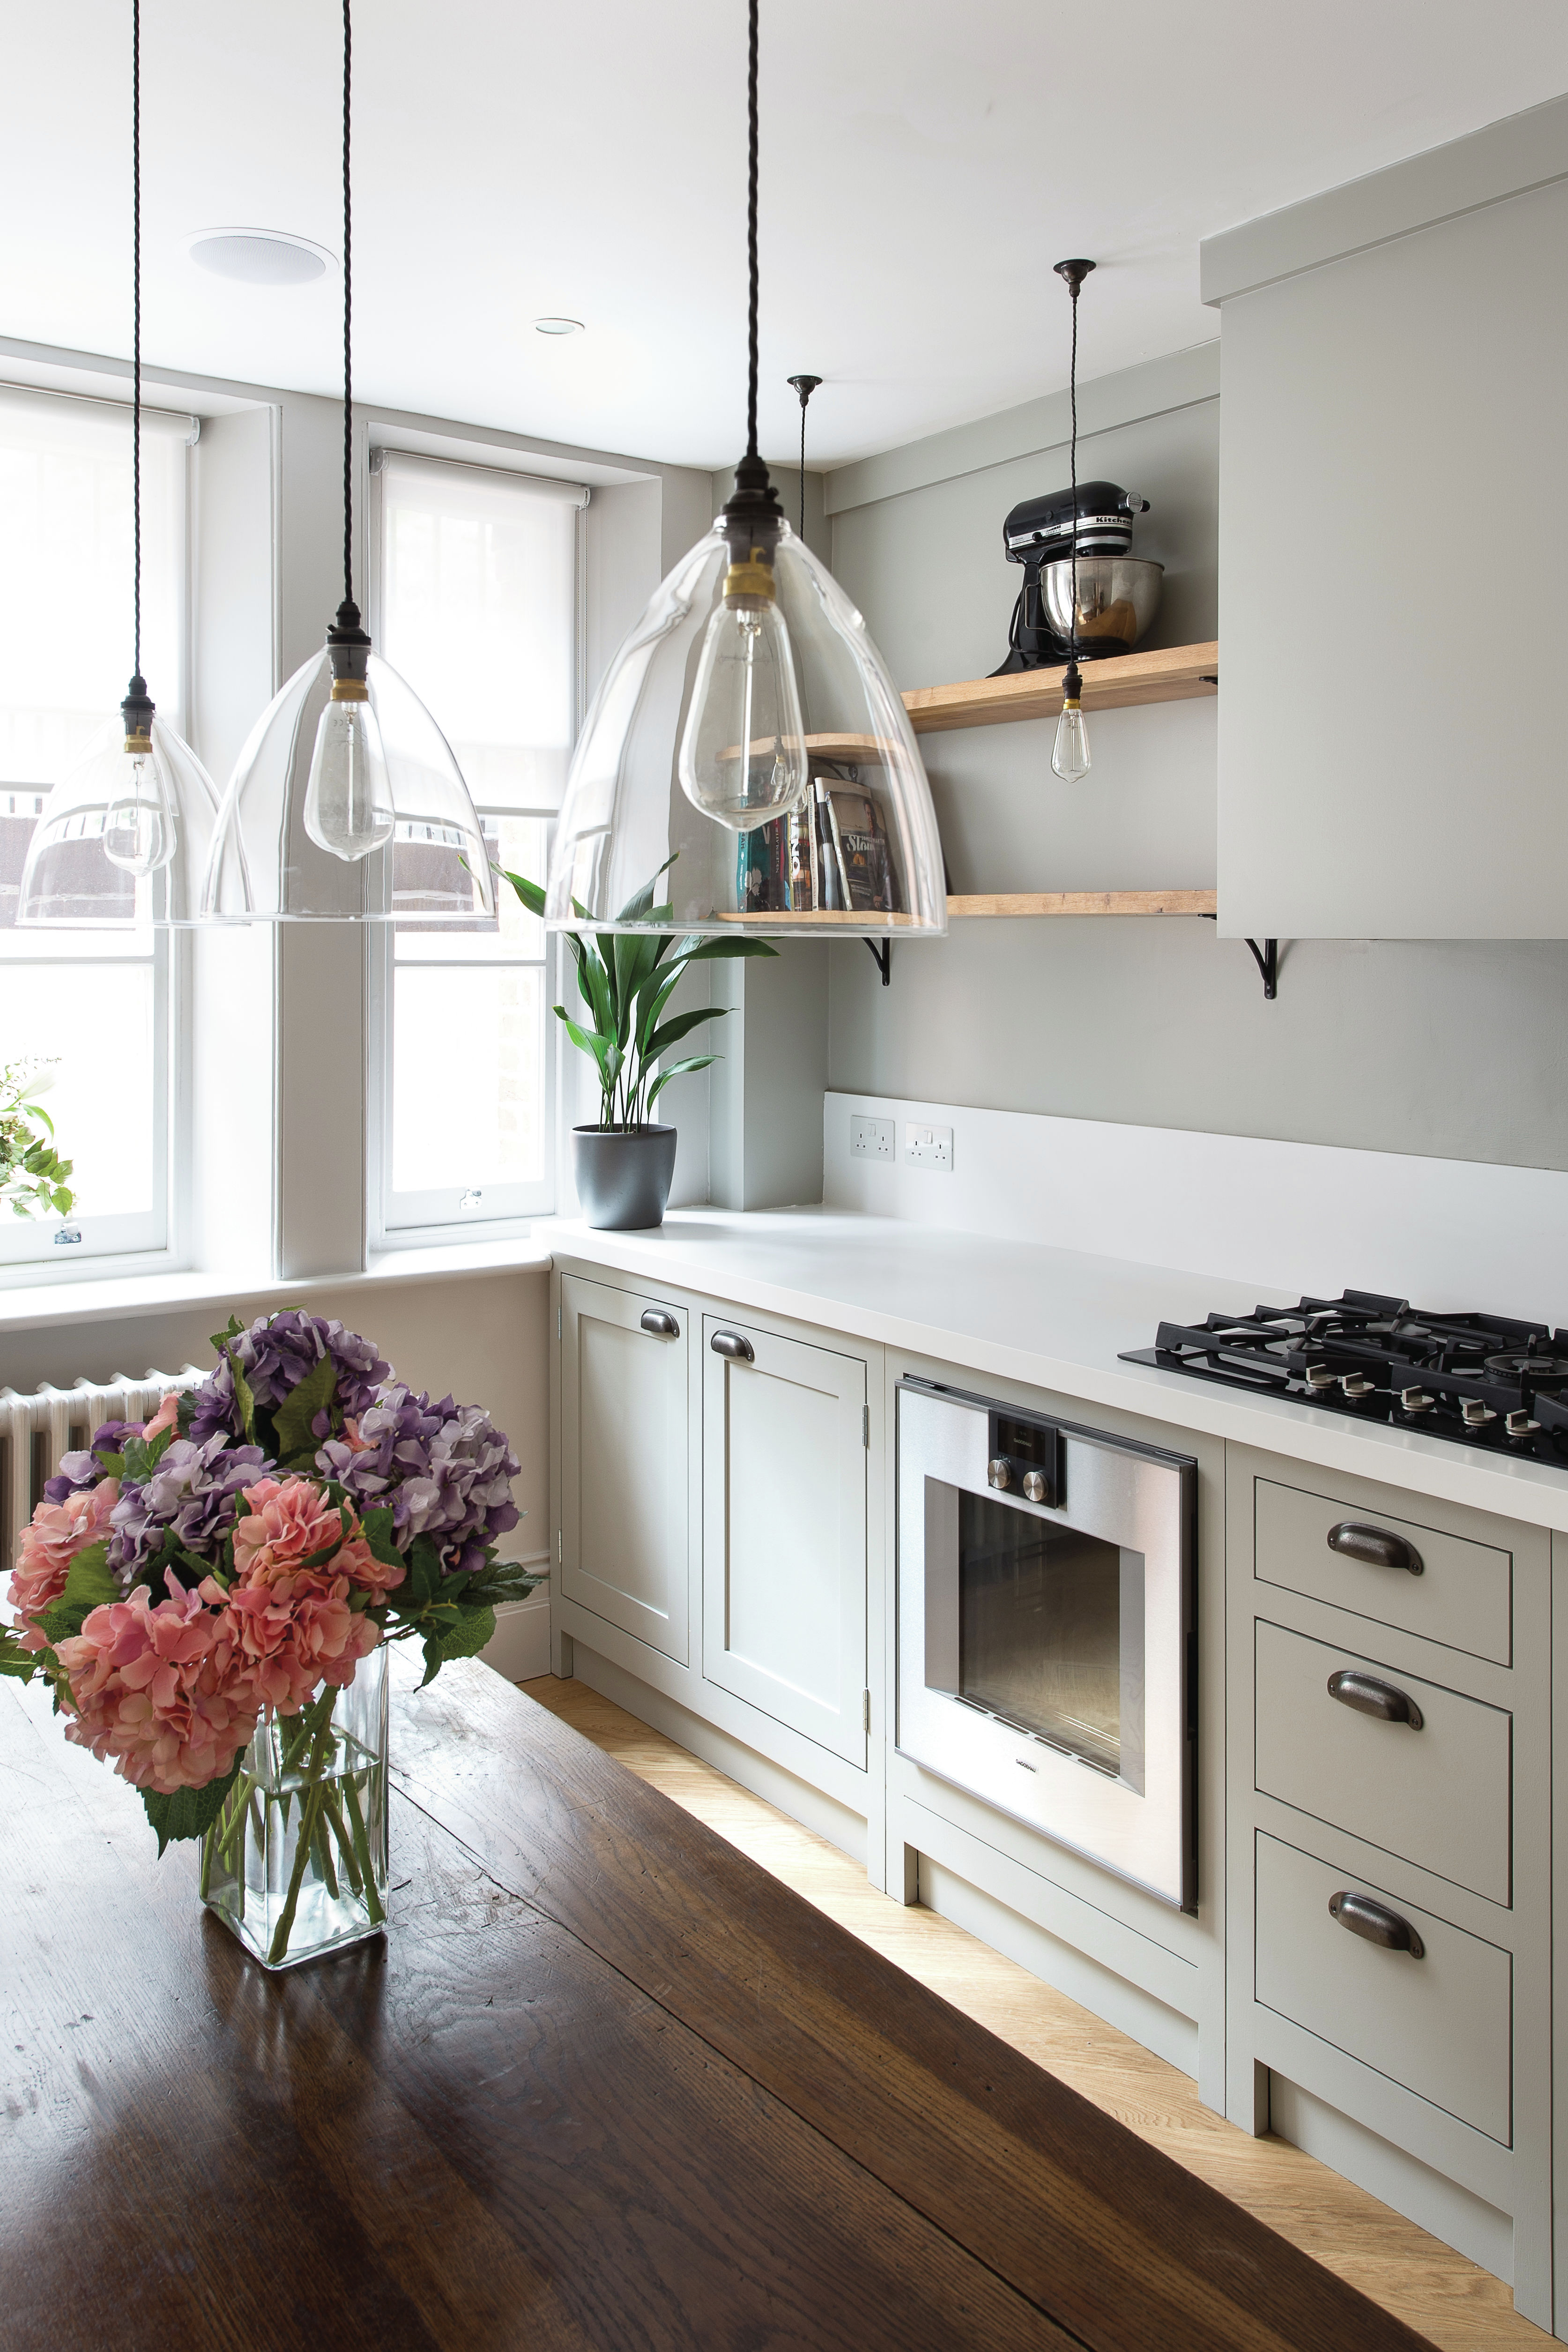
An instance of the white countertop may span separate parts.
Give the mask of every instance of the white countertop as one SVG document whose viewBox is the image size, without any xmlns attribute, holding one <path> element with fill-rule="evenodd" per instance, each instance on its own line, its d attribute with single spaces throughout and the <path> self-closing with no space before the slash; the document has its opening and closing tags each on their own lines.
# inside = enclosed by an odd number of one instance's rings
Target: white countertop
<svg viewBox="0 0 1568 2352">
<path fill-rule="evenodd" d="M 854 1213 L 811 1208 L 740 1213 L 702 1207 L 670 1212 L 662 1228 L 632 1234 L 591 1231 L 575 1220 L 540 1221 L 532 1236 L 556 1257 L 712 1297 L 942 1360 L 981 1377 L 991 1373 L 1224 1439 L 1240 1441 L 1322 1468 L 1383 1480 L 1413 1492 L 1568 1531 L 1568 1470 L 1491 1457 L 1449 1443 L 1118 1360 L 1121 1350 L 1152 1347 L 1159 1320 L 1197 1320 L 1209 1311 L 1248 1311 L 1261 1301 L 1256 1288 L 1158 1267 Z M 1295 1304 L 1278 1293 L 1262 1295 L 1263 1304 Z"/>
</svg>

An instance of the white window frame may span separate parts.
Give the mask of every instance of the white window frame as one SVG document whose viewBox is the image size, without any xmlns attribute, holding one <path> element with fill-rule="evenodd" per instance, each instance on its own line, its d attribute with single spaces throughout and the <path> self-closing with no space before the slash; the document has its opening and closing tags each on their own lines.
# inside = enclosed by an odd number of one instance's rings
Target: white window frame
<svg viewBox="0 0 1568 2352">
<path fill-rule="evenodd" d="M 57 965 L 104 972 L 105 1027 L 112 1024 L 112 997 L 107 976 L 129 965 L 152 968 L 154 1076 L 152 1204 L 146 1212 L 16 1217 L 7 1204 L 0 1208 L 0 1286 L 27 1288 L 78 1279 L 98 1280 L 174 1269 L 183 1263 L 180 1244 L 189 1219 L 184 1181 L 189 1163 L 191 1041 L 188 1003 L 189 943 L 180 935 L 154 926 L 151 956 L 114 951 L 102 933 L 105 948 L 88 956 L 69 953 L 70 931 L 42 929 L 13 935 L 38 943 L 36 951 L 0 960 L 0 990 L 10 968 Z M 182 734 L 186 730 L 193 667 L 193 453 L 201 421 L 194 415 L 180 420 L 186 425 L 183 469 L 183 554 L 179 568 L 178 676 L 159 681 L 159 705 Z M 131 404 L 7 382 L 2 388 L 41 400 L 58 399 L 123 410 L 129 437 Z M 0 782 L 0 798 L 49 789 Z M 61 1131 L 54 1139 L 62 1159 L 71 1158 L 70 1134 Z"/>
<path fill-rule="evenodd" d="M 392 1190 L 393 1038 L 396 926 L 389 922 L 365 926 L 365 980 L 368 1013 L 368 1076 L 366 1109 L 367 1244 L 371 1255 L 466 1241 L 505 1241 L 555 1209 L 559 1150 L 560 1026 L 551 1008 L 560 999 L 563 954 L 555 935 L 546 933 L 542 965 L 542 1097 L 540 1175 L 534 1183 L 483 1187 L 481 1206 L 470 1213 L 454 1204 L 438 1213 L 438 1203 L 452 1201 L 451 1192 L 396 1194 Z M 381 449 L 396 444 L 379 440 L 371 429 L 361 483 L 367 530 L 367 598 L 370 633 L 378 644 L 382 636 Z M 575 545 L 571 623 L 574 710 L 580 725 L 584 635 L 585 533 L 580 514 Z M 478 815 L 533 819 L 546 826 L 546 860 L 553 845 L 555 808 L 490 808 L 477 802 Z M 464 471 L 498 471 L 528 477 L 527 467 L 485 467 L 469 444 L 462 455 L 436 459 Z M 486 1213 L 482 1198 L 504 1192 L 507 1206 L 497 1213 Z M 428 459 L 436 457 L 426 439 L 416 453 Z M 421 960 L 440 970 L 440 957 Z"/>
</svg>

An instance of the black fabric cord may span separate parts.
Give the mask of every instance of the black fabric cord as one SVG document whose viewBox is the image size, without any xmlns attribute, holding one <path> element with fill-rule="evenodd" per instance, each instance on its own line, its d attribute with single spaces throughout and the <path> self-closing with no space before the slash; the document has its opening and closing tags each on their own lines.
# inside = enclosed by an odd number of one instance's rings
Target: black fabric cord
<svg viewBox="0 0 1568 2352">
<path fill-rule="evenodd" d="M 343 97 L 342 134 L 344 321 L 343 330 L 344 386 L 344 452 L 343 473 L 344 526 L 344 602 L 352 604 L 352 404 L 351 383 L 351 190 L 350 163 L 351 83 L 351 0 L 343 0 Z"/>
<path fill-rule="evenodd" d="M 1076 448 L 1078 426 L 1076 402 L 1076 369 L 1079 287 L 1076 281 L 1070 281 L 1071 306 L 1071 338 L 1070 369 L 1071 430 L 1071 468 L 1072 530 L 1071 554 L 1071 656 L 1074 668 L 1077 662 L 1076 635 L 1078 593 L 1078 551 L 1079 522 L 1077 504 Z"/>
<path fill-rule="evenodd" d="M 805 541 L 806 488 L 805 477 L 806 413 L 806 400 L 801 398 L 800 477 L 800 536 L 803 545 Z"/>
<path fill-rule="evenodd" d="M 748 110 L 748 210 L 747 225 L 749 291 L 747 429 L 747 456 L 756 457 L 758 451 L 759 270 L 758 266 L 758 0 L 749 0 Z"/>
<path fill-rule="evenodd" d="M 140 442 L 141 392 L 140 109 L 140 0 L 132 0 L 132 155 L 133 334 L 133 598 L 136 681 L 141 681 L 141 555 Z"/>
</svg>

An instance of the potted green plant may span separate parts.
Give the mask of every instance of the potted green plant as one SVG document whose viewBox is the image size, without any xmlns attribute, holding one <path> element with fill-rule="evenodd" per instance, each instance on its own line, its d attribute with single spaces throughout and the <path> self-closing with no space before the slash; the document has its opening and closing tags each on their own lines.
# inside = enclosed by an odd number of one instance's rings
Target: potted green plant
<svg viewBox="0 0 1568 2352">
<path fill-rule="evenodd" d="M 587 1223 L 597 1229 L 637 1229 L 661 1225 L 674 1171 L 677 1129 L 650 1120 L 653 1105 L 671 1078 L 708 1066 L 717 1056 L 712 1053 L 666 1060 L 669 1052 L 698 1027 L 728 1009 L 707 1005 L 666 1016 L 668 1002 L 688 966 L 701 961 L 773 957 L 773 946 L 755 938 L 711 938 L 651 930 L 564 932 L 574 960 L 580 993 L 591 1019 L 575 1021 L 561 1003 L 553 1007 L 575 1046 L 593 1057 L 601 1094 L 601 1120 L 572 1129 L 574 1178 Z M 673 856 L 617 918 L 622 924 L 669 924 L 674 908 L 653 903 L 657 882 L 674 861 Z M 546 893 L 539 885 L 497 866 L 531 914 L 542 918 Z"/>
</svg>

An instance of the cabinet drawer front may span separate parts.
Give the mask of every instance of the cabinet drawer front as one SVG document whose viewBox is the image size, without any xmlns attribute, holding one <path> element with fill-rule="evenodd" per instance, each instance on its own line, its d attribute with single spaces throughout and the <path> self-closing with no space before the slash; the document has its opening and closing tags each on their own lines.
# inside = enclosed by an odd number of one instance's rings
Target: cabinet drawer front
<svg viewBox="0 0 1568 2352">
<path fill-rule="evenodd" d="M 1311 1491 L 1260 1478 L 1255 1481 L 1255 1577 L 1504 1665 L 1511 1664 L 1512 1553 Z M 1328 1542 L 1335 1529 L 1347 1527 L 1386 1536 L 1421 1560 L 1421 1573 L 1348 1556 Z"/>
<path fill-rule="evenodd" d="M 1256 1625 L 1256 1785 L 1264 1792 L 1503 1906 L 1511 1902 L 1511 1717 L 1507 1712 L 1331 1645 L 1260 1621 Z M 1419 1728 L 1360 1711 L 1330 1695 L 1329 1677 L 1344 1673 L 1371 1679 L 1375 1699 L 1381 1690 L 1407 1698 L 1421 1719 Z"/>
<path fill-rule="evenodd" d="M 703 1324 L 704 1439 L 703 1673 L 706 1679 L 865 1769 L 866 1543 L 865 1366 L 862 1360 L 709 1313 Z"/>
<path fill-rule="evenodd" d="M 1505 2146 L 1511 2145 L 1511 1958 L 1509 1953 L 1260 1832 L 1257 1839 L 1255 1995 L 1257 2001 Z M 1364 1940 L 1331 1915 L 1328 1903 L 1336 1893 L 1360 1894 L 1415 1927 L 1426 1949 L 1420 1958 Z"/>
<path fill-rule="evenodd" d="M 563 1276 L 561 1353 L 562 1594 L 680 1664 L 688 1661 L 688 1318 L 667 1301 Z"/>
</svg>

